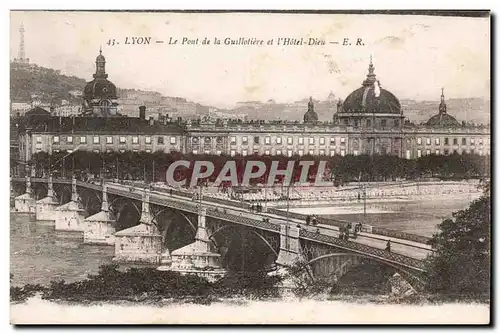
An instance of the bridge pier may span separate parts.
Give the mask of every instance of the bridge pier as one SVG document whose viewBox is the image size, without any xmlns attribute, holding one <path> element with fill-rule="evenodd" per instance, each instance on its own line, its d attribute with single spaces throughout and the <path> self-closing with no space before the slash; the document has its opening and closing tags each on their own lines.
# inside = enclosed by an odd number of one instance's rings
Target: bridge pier
<svg viewBox="0 0 500 334">
<path fill-rule="evenodd" d="M 200 205 L 198 215 L 198 225 L 195 238 L 195 242 L 176 250 L 171 253 L 172 262 L 170 267 L 160 265 L 159 270 L 169 270 L 178 272 L 185 275 L 190 274 L 204 277 L 211 281 L 223 276 L 227 271 L 221 267 L 221 255 L 215 252 L 211 241 L 209 240 L 206 228 L 206 208 L 201 206 Z"/>
<path fill-rule="evenodd" d="M 280 248 L 276 262 L 276 264 L 286 267 L 291 266 L 300 261 L 305 260 L 301 247 L 299 238 L 300 228 L 289 224 L 282 224 L 280 227 Z"/>
<path fill-rule="evenodd" d="M 32 190 L 30 177 L 26 175 L 25 180 L 26 178 L 26 192 L 23 194 L 19 196 L 15 197 L 14 202 L 15 211 L 17 212 L 24 213 L 29 213 L 33 211 L 35 206 L 35 199 L 32 194 Z"/>
<path fill-rule="evenodd" d="M 103 182 L 102 202 L 101 211 L 84 219 L 83 225 L 84 229 L 84 244 L 115 245 L 115 237 L 114 235 L 115 231 L 116 219 L 113 213 L 109 210 L 109 206 L 107 196 L 107 185 Z"/>
<path fill-rule="evenodd" d="M 60 206 L 55 209 L 55 231 L 74 231 L 83 232 L 85 228 L 85 224 L 84 222 L 86 211 L 82 206 L 78 198 L 76 183 L 76 178 L 72 178 L 72 190 L 71 201 Z"/>
<path fill-rule="evenodd" d="M 153 224 L 149 206 L 149 201 L 150 195 L 148 190 L 145 190 L 142 200 L 142 210 L 139 225 L 120 231 L 115 233 L 115 256 L 112 261 L 121 262 L 146 263 L 149 264 L 159 264 L 160 260 L 162 244 L 162 237 L 157 227 Z"/>
<path fill-rule="evenodd" d="M 59 203 L 54 200 L 53 183 L 52 176 L 49 176 L 48 183 L 48 192 L 46 197 L 36 201 L 35 206 L 36 220 L 55 220 L 55 210 Z"/>
</svg>

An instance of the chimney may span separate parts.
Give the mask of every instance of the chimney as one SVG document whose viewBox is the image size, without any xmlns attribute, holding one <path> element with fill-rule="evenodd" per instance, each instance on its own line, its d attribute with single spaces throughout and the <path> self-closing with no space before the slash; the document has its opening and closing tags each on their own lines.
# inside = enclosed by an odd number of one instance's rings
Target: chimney
<svg viewBox="0 0 500 334">
<path fill-rule="evenodd" d="M 144 106 L 140 106 L 139 109 L 139 118 L 143 120 L 145 120 L 146 111 L 146 107 Z"/>
</svg>

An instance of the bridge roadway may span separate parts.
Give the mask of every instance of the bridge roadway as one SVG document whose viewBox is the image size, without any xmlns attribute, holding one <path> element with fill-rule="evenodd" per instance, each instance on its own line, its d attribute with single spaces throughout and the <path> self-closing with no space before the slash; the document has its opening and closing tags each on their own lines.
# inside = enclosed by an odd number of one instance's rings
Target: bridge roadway
<svg viewBox="0 0 500 334">
<path fill-rule="evenodd" d="M 352 244 L 357 244 L 366 246 L 383 252 L 386 258 L 389 252 L 392 255 L 401 255 L 406 260 L 413 259 L 411 267 L 416 268 L 422 268 L 422 260 L 433 251 L 430 246 L 416 242 L 391 237 L 387 237 L 363 232 L 359 233 L 356 239 L 351 238 L 347 241 L 339 239 L 339 228 L 334 226 L 322 224 L 315 226 L 307 226 L 303 220 L 288 218 L 288 224 L 301 225 L 301 239 L 304 233 L 304 239 L 308 239 L 323 242 L 316 237 L 324 236 L 331 237 L 324 243 L 329 243 L 332 239 L 340 243 L 335 242 L 334 246 L 349 246 L 346 248 L 353 252 Z M 279 232 L 280 225 L 287 222 L 287 219 L 280 215 L 268 213 L 263 213 L 251 212 L 247 210 L 233 207 L 229 204 L 214 203 L 208 199 L 203 199 L 202 201 L 189 199 L 182 195 L 172 194 L 167 189 L 163 191 L 154 190 L 150 192 L 150 203 L 170 206 L 182 210 L 197 213 L 197 206 L 201 204 L 207 207 L 207 216 L 221 219 L 267 230 Z M 108 183 L 108 192 L 135 198 L 139 200 L 143 193 L 143 189 L 115 183 Z M 388 240 L 391 240 L 391 252 L 384 251 Z M 368 248 L 362 247 L 360 252 L 364 252 Z M 264 223 L 263 218 L 270 219 Z M 318 227 L 320 234 L 317 233 Z M 338 245 L 344 243 L 344 245 Z"/>
<path fill-rule="evenodd" d="M 207 207 L 207 216 L 230 222 L 279 233 L 281 224 L 301 224 L 300 238 L 330 245 L 351 252 L 399 265 L 419 271 L 424 271 L 423 260 L 432 250 L 430 246 L 412 241 L 361 232 L 356 239 L 351 238 L 347 241 L 339 239 L 339 230 L 335 226 L 320 224 L 316 226 L 306 226 L 303 221 L 291 218 L 287 219 L 281 215 L 266 213 L 251 212 L 246 209 L 219 202 L 215 203 L 209 199 L 205 199 L 200 202 Z M 150 192 L 150 203 L 167 206 L 176 209 L 197 214 L 200 201 L 194 201 L 176 190 L 172 195 L 168 189 L 159 191 L 157 189 Z M 109 194 L 114 194 L 138 200 L 142 200 L 144 189 L 107 181 Z M 77 185 L 98 191 L 102 191 L 101 184 L 77 181 Z M 70 179 L 54 179 L 54 183 L 72 184 Z M 32 178 L 32 182 L 47 182 L 47 178 Z M 387 240 L 391 240 L 391 252 L 385 251 Z M 24 182 L 25 178 L 12 178 L 12 181 Z M 265 217 L 269 221 L 263 221 Z"/>
</svg>

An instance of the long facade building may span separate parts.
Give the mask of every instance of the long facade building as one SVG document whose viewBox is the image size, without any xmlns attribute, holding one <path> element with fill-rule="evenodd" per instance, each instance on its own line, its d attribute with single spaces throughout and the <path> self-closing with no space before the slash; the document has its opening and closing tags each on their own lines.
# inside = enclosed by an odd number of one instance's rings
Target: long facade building
<svg viewBox="0 0 500 334">
<path fill-rule="evenodd" d="M 490 130 L 486 127 L 472 126 L 461 123 L 448 113 L 443 90 L 438 112 L 425 124 L 417 126 L 405 119 L 399 100 L 390 92 L 382 88 L 374 72 L 374 66 L 370 60 L 368 74 L 361 87 L 355 90 L 343 101 L 338 101 L 336 111 L 332 110 L 333 122 L 319 122 L 311 97 L 302 121 L 291 122 L 275 121 L 254 121 L 246 122 L 228 119 L 189 121 L 164 119 L 160 121 L 145 120 L 145 107 L 141 107 L 138 118 L 111 115 L 110 109 L 116 108 L 116 87 L 107 79 L 104 56 L 100 53 L 96 60 L 96 73 L 86 89 L 84 107 L 92 106 L 93 117 L 52 117 L 40 108 L 32 110 L 26 114 L 25 128 L 20 132 L 19 148 L 21 159 L 28 161 L 35 152 L 46 152 L 84 150 L 97 152 L 126 151 L 165 152 L 178 151 L 183 153 L 204 154 L 248 155 L 252 154 L 267 155 L 335 155 L 386 154 L 412 159 L 427 155 L 469 154 L 490 155 Z M 102 81 L 103 85 L 95 85 L 96 78 Z"/>
</svg>

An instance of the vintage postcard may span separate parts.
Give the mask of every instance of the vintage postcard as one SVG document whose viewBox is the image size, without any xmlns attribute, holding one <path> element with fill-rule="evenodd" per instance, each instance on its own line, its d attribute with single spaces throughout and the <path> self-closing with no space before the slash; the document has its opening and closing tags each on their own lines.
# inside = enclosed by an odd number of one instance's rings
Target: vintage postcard
<svg viewBox="0 0 500 334">
<path fill-rule="evenodd" d="M 12 324 L 490 324 L 491 229 L 490 172 L 491 157 L 490 100 L 490 13 L 486 11 L 355 12 L 339 11 L 270 12 L 232 11 L 10 11 L 10 320 Z"/>
</svg>

